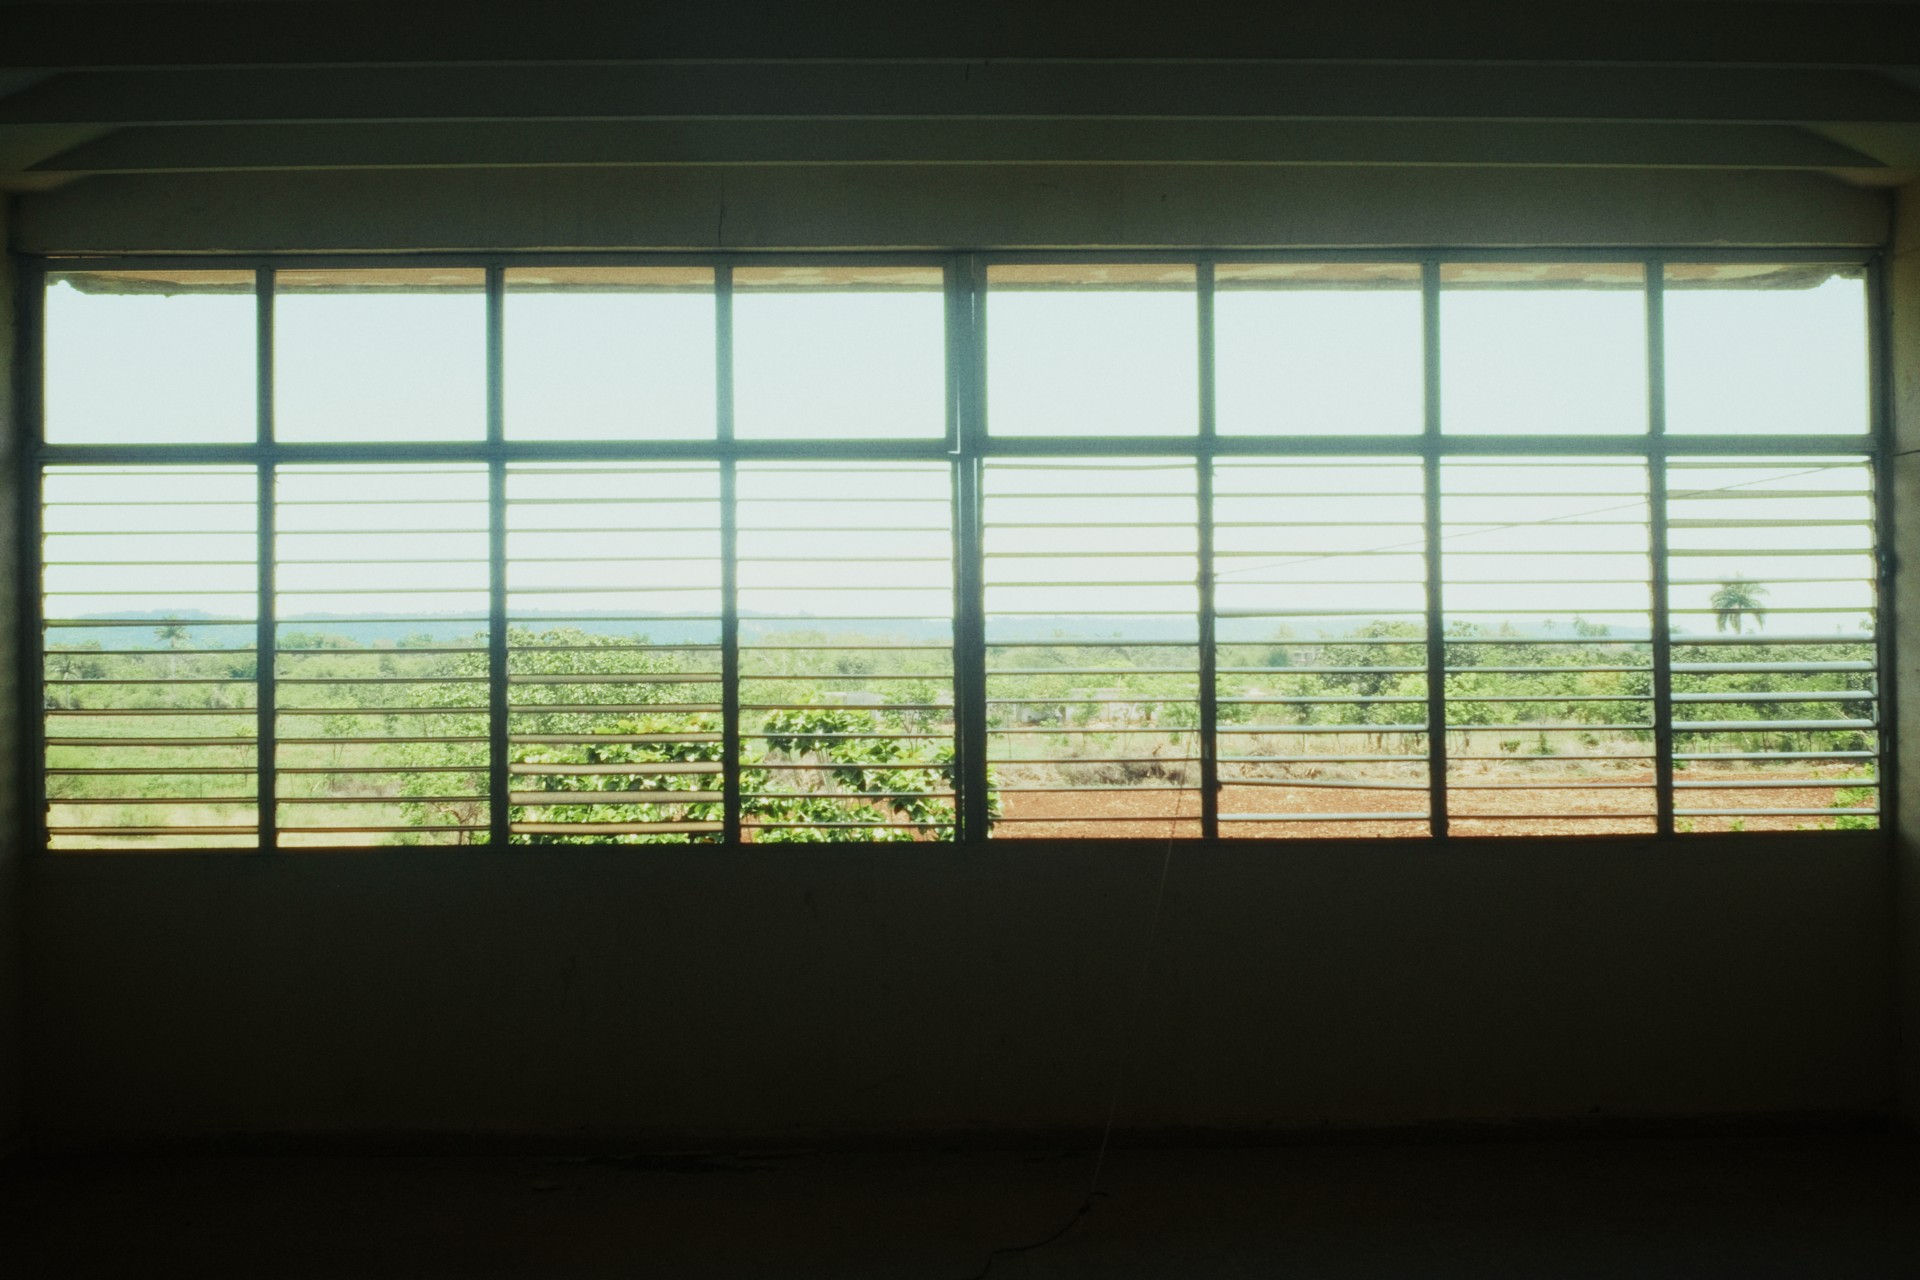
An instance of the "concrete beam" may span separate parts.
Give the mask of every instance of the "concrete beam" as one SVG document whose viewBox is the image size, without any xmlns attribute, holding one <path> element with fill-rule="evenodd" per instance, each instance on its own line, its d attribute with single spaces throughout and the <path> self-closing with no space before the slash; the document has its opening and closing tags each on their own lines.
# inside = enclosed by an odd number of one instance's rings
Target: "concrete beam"
<svg viewBox="0 0 1920 1280">
<path fill-rule="evenodd" d="M 1743 68 L 1315 65 L 1234 59 L 1208 62 L 852 62 L 452 67 L 347 67 L 67 73 L 12 88 L 1 78 L 0 124 L 133 125 L 470 120 L 586 120 L 808 118 L 1369 119 L 1920 124 L 1920 91 L 1886 76 L 1856 71 Z"/>
<path fill-rule="evenodd" d="M 124 129 L 29 166 L 37 173 L 96 173 L 294 169 L 720 164 L 1201 164 L 1535 166 L 1780 169 L 1877 168 L 1874 158 L 1793 127 L 1441 122 L 1140 121 L 914 121 L 540 122 L 152 127 Z"/>
<path fill-rule="evenodd" d="M 1261 6 L 1222 3 L 1170 6 L 1158 0 L 996 0 L 938 11 L 875 0 L 812 7 L 781 0 L 735 0 L 702 5 L 551 0 L 533 9 L 516 0 L 449 0 L 396 4 L 384 0 L 174 3 L 139 0 L 97 4 L 28 3 L 8 5 L 8 64 L 22 69 L 251 65 L 507 63 L 668 59 L 949 58 L 1262 58 L 1504 63 L 1595 62 L 1819 67 L 1914 63 L 1920 46 L 1920 7 L 1864 3 L 1741 3 L 1649 0 L 1553 5 L 1547 14 L 1535 0 L 1479 0 L 1475 3 L 1389 0 L 1359 6 L 1344 0 L 1307 0 Z"/>
<path fill-rule="evenodd" d="M 31 253 L 597 248 L 730 249 L 818 248 L 1484 245 L 1883 245 L 1890 230 L 1890 198 L 1883 192 L 1851 188 L 1815 175 L 1646 171 L 1104 166 L 794 167 L 761 169 L 679 168 L 418 171 L 98 177 L 20 199 L 16 244 Z"/>
</svg>

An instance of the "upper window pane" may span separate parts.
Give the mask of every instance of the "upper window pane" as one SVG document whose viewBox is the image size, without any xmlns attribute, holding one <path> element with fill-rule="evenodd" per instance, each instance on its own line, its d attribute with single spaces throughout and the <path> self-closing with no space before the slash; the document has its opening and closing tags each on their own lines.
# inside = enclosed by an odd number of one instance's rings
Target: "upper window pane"
<svg viewBox="0 0 1920 1280">
<path fill-rule="evenodd" d="M 1644 269 L 1638 264 L 1561 263 L 1557 264 L 1460 263 L 1441 266 L 1440 342 L 1442 430 L 1454 434 L 1516 435 L 1637 434 L 1648 430 Z"/>
<path fill-rule="evenodd" d="M 1862 271 L 1828 265 L 1672 264 L 1665 269 L 1664 317 L 1667 431 L 1680 434 L 1864 433 L 1869 431 L 1867 301 Z"/>
<path fill-rule="evenodd" d="M 48 442 L 62 444 L 236 443 L 256 438 L 256 310 L 253 271 L 164 271 L 61 272 L 48 275 L 45 299 L 44 432 Z"/>
<path fill-rule="evenodd" d="M 938 267 L 869 267 L 789 266 L 737 268 L 733 275 L 733 364 L 735 435 L 747 439 L 838 438 L 941 438 L 946 432 L 946 400 L 943 272 Z"/>
<path fill-rule="evenodd" d="M 1269 263 L 1218 266 L 1215 273 L 1216 414 L 1219 434 L 1383 435 L 1420 433 L 1424 420 L 1420 269 L 1414 264 Z"/>
<path fill-rule="evenodd" d="M 483 439 L 486 433 L 486 312 L 482 269 L 411 268 L 367 270 L 288 270 L 275 273 L 275 435 L 281 441 L 430 441 Z"/>
<path fill-rule="evenodd" d="M 608 440 L 713 438 L 716 430 L 714 273 L 709 267 L 513 268 L 505 272 L 504 363 L 505 433 L 508 439 Z"/>
<path fill-rule="evenodd" d="M 988 268 L 987 361 L 989 431 L 1000 436 L 1125 436 L 1197 434 L 1198 425 L 1198 339 L 1195 270 L 1192 265 L 1013 265 Z"/>
</svg>

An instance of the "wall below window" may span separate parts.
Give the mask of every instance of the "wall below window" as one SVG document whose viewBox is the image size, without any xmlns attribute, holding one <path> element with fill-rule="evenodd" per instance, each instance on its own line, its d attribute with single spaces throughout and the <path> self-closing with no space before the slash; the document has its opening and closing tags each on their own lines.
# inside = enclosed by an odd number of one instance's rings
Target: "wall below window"
<svg viewBox="0 0 1920 1280">
<path fill-rule="evenodd" d="M 1873 1111 L 1891 1098 L 1889 871 L 1876 840 L 1812 835 L 1774 839 L 1290 847 L 1079 847 L 447 850 L 409 849 L 342 855 L 65 856 L 34 860 L 28 898 L 37 1026 L 31 1068 L 37 1146 L 262 1138 L 445 1144 L 521 1137 L 658 1146 L 1084 1135 L 1100 1127 L 1117 1077 L 1123 1131 L 1185 1136 L 1449 1122 L 1560 1121 Z"/>
</svg>

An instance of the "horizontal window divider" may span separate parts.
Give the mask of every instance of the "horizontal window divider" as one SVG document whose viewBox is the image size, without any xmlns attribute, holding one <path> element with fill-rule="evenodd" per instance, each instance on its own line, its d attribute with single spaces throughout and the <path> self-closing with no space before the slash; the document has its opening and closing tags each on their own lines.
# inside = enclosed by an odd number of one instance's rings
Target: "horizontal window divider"
<svg viewBox="0 0 1920 1280">
<path fill-rule="evenodd" d="M 1349 790 L 1378 790 L 1426 792 L 1430 789 L 1426 781 L 1407 783 L 1363 780 L 1234 778 L 1221 780 L 1224 787 L 1307 788 Z"/>
<path fill-rule="evenodd" d="M 1200 791 L 1200 787 L 1183 785 L 1033 786 L 1000 784 L 993 787 L 994 791 L 1002 793 L 1055 794 L 1100 793 L 1104 794 L 1181 793 L 1196 793 Z M 1060 821 L 1079 821 L 1079 818 L 1067 818 Z"/>
<path fill-rule="evenodd" d="M 1218 730 L 1221 737 L 1233 736 L 1305 734 L 1327 734 L 1338 735 L 1404 733 L 1427 733 L 1426 724 L 1305 725 L 1275 725 L 1233 726 L 1223 723 Z"/>
<path fill-rule="evenodd" d="M 1200 762 L 1199 756 L 1121 757 L 1103 757 L 1097 761 L 1101 764 L 1191 764 Z M 994 757 L 988 763 L 995 765 L 1049 765 L 1061 763 L 1064 758 L 1054 757 Z M 877 768 L 893 768 L 898 766 L 873 766 Z"/>
<path fill-rule="evenodd" d="M 1217 758 L 1221 764 L 1290 764 L 1357 763 L 1361 762 L 1427 764 L 1427 757 L 1423 754 L 1324 754 L 1320 755 L 1254 755 L 1248 756 L 1222 755 Z M 1456 754 L 1451 759 L 1469 758 Z"/>
<path fill-rule="evenodd" d="M 625 672 L 511 673 L 507 677 L 508 683 L 515 685 L 576 685 L 597 684 L 620 685 L 718 683 L 721 679 L 719 672 Z M 437 683 L 433 678 L 408 678 L 414 682 Z M 488 677 L 474 677 L 470 679 L 485 683 Z M 353 682 L 349 676 L 344 682 Z M 281 683 L 294 683 L 283 679 Z"/>
<path fill-rule="evenodd" d="M 1860 701 L 1879 701 L 1875 692 L 1848 690 L 1822 691 L 1809 690 L 1781 692 L 1748 692 L 1736 691 L 1720 692 L 1676 693 L 1671 697 L 1674 704 L 1782 703 Z"/>
<path fill-rule="evenodd" d="M 1614 762 L 1632 764 L 1651 764 L 1658 758 L 1653 754 L 1609 753 L 1572 753 L 1558 752 L 1548 757 L 1527 756 L 1517 753 L 1466 753 L 1454 752 L 1449 755 L 1449 762 L 1468 761 L 1535 762 L 1546 763 L 1567 761 L 1586 762 Z M 1521 730 L 1531 726 L 1484 726 L 1489 730 Z"/>
<path fill-rule="evenodd" d="M 49 686 L 83 686 L 100 688 L 126 686 L 168 686 L 253 685 L 256 681 L 252 678 L 214 677 L 186 677 L 173 678 L 162 677 L 144 678 L 116 677 L 84 678 L 45 678 L 42 683 Z M 156 656 L 170 652 L 179 655 L 184 651 L 155 650 Z"/>
<path fill-rule="evenodd" d="M 382 775 L 389 774 L 402 775 L 447 773 L 486 774 L 487 766 L 483 763 L 471 765 L 412 766 L 406 765 L 332 766 L 279 766 L 273 770 L 282 775 Z M 415 797 L 394 797 L 409 800 Z"/>
<path fill-rule="evenodd" d="M 47 803 L 52 806 L 94 806 L 111 805 L 134 806 L 176 805 L 185 802 L 200 805 L 252 805 L 256 799 L 254 795 L 132 797 L 50 796 Z"/>
<path fill-rule="evenodd" d="M 1675 752 L 1673 758 L 1677 761 L 1768 760 L 1872 760 L 1877 758 L 1877 753 L 1872 751 L 1844 751 L 1772 752 L 1760 751 L 1756 752 Z"/>
<path fill-rule="evenodd" d="M 589 807 L 633 803 L 645 803 L 663 807 L 724 802 L 724 793 L 716 790 L 699 791 L 652 788 L 630 788 L 613 790 L 549 790 L 509 793 L 509 804 L 526 808 Z"/>
<path fill-rule="evenodd" d="M 830 801 L 834 802 L 903 799 L 954 799 L 957 793 L 950 791 L 904 791 L 882 792 L 850 791 L 809 791 L 791 792 L 769 791 L 749 791 L 741 793 L 744 800 L 780 800 L 797 799 Z M 633 794 L 629 793 L 607 793 L 612 794 Z"/>
<path fill-rule="evenodd" d="M 1652 693 L 1607 695 L 1563 694 L 1528 695 L 1484 695 L 1449 691 L 1445 694 L 1449 704 L 1608 703 L 1653 702 Z M 1448 669 L 1449 676 L 1474 669 Z"/>
<path fill-rule="evenodd" d="M 46 828 L 49 837 L 81 837 L 216 836 L 254 836 L 259 831 L 254 824 L 244 826 L 205 825 L 129 826 L 96 827 L 51 825 Z M 200 850 L 183 850 L 183 852 L 200 852 Z"/>
<path fill-rule="evenodd" d="M 333 794 L 324 796 L 290 796 L 282 794 L 277 797 L 277 803 L 284 806 L 302 805 L 307 806 L 324 806 L 354 804 L 385 805 L 411 803 L 462 803 L 487 799 L 483 793 L 470 792 L 462 794 L 432 795 Z"/>
<path fill-rule="evenodd" d="M 1873 721 L 1859 720 L 1768 720 L 1764 719 L 1717 721 L 1674 719 L 1673 726 L 1674 733 L 1744 733 L 1799 732 L 1831 730 L 1850 730 L 1871 731 L 1878 727 Z"/>
<path fill-rule="evenodd" d="M 1879 808 L 1855 808 L 1835 807 L 1831 808 L 1767 808 L 1675 809 L 1675 817 L 1724 817 L 1737 818 L 1760 817 L 1814 817 L 1830 819 L 1843 816 L 1879 816 Z"/>
<path fill-rule="evenodd" d="M 1250 814 L 1222 812 L 1218 817 L 1222 824 L 1318 822 L 1427 822 L 1431 816 L 1426 811 L 1408 812 L 1318 813 L 1281 813 L 1277 814 L 1255 813 Z"/>
<path fill-rule="evenodd" d="M 137 776 L 211 776 L 252 775 L 257 771 L 252 765 L 242 766 L 161 767 L 113 767 L 49 768 L 45 771 L 48 777 Z"/>
<path fill-rule="evenodd" d="M 709 732 L 611 734 L 574 733 L 528 734 L 508 732 L 508 742 L 513 745 L 682 745 L 716 743 L 723 739 L 718 730 Z M 486 741 L 483 737 L 470 741 Z"/>
<path fill-rule="evenodd" d="M 604 823 L 530 822 L 523 821 L 510 823 L 509 832 L 513 835 L 557 835 L 576 836 L 662 834 L 718 834 L 724 829 L 721 822 L 692 821 L 680 822 L 667 821 L 655 822 Z"/>
<path fill-rule="evenodd" d="M 744 740 L 794 739 L 801 740 L 890 740 L 897 741 L 918 740 L 950 742 L 953 736 L 950 732 L 944 733 L 922 732 L 785 732 L 771 733 L 743 730 L 739 736 Z M 812 706 L 803 709 L 817 709 Z"/>
<path fill-rule="evenodd" d="M 280 736 L 274 740 L 279 745 L 329 746 L 342 745 L 416 745 L 483 744 L 489 741 L 486 734 L 469 735 L 397 736 L 372 736 L 352 738 Z"/>
<path fill-rule="evenodd" d="M 282 824 L 277 828 L 282 835 L 374 835 L 397 834 L 431 835 L 437 833 L 476 833 L 489 831 L 489 826 L 482 824 L 458 823 L 434 823 L 425 825 L 339 825 L 315 826 Z"/>
<path fill-rule="evenodd" d="M 716 761 L 688 761 L 628 764 L 541 764 L 510 762 L 507 767 L 510 775 L 559 776 L 641 776 L 695 774 L 716 774 L 723 771 L 723 765 Z"/>
<path fill-rule="evenodd" d="M 582 715 L 605 714 L 628 715 L 663 714 L 720 714 L 721 706 L 717 703 L 556 703 L 552 704 L 530 703 L 511 703 L 507 708 L 509 715 L 538 714 L 569 714 Z M 442 708 L 438 710 L 471 711 L 475 708 Z M 486 708 L 482 707 L 477 709 L 484 712 Z"/>
<path fill-rule="evenodd" d="M 313 717 L 340 716 L 354 718 L 381 716 L 456 715 L 485 715 L 488 711 L 487 704 L 471 705 L 406 706 L 402 707 L 316 706 L 293 707 L 282 704 L 276 707 L 276 714 L 283 716 Z"/>
<path fill-rule="evenodd" d="M 1486 725 L 1451 723 L 1447 726 L 1448 732 L 1568 732 L 1601 730 L 1612 731 L 1651 732 L 1655 726 L 1650 723 L 1595 723 L 1571 721 L 1567 722 L 1532 722 Z M 1563 701 L 1569 699 L 1549 699 L 1555 701 Z M 1448 702 L 1462 701 L 1450 698 Z"/>
<path fill-rule="evenodd" d="M 1876 778 L 1840 778 L 1820 779 L 1813 776 L 1787 779 L 1754 779 L 1727 781 L 1675 781 L 1675 789 L 1718 791 L 1733 791 L 1771 789 L 1878 789 L 1882 783 Z"/>
<path fill-rule="evenodd" d="M 748 831 L 757 829 L 774 830 L 931 830 L 950 827 L 953 823 L 934 820 L 924 821 L 898 821 L 876 822 L 845 821 L 829 822 L 774 821 L 757 818 L 746 826 Z"/>
</svg>

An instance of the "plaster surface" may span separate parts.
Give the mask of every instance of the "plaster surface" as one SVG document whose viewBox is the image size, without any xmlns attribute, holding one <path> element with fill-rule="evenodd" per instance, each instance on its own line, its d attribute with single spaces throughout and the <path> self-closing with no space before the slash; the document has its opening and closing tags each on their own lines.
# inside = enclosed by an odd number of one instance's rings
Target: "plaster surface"
<svg viewBox="0 0 1920 1280">
<path fill-rule="evenodd" d="M 1325 1128 L 1874 1112 L 1892 1099 L 1890 867 L 1881 842 L 1810 834 L 1772 838 L 1189 848 L 1156 845 L 553 849 L 500 852 L 408 849 L 326 855 L 44 856 L 33 859 L 28 900 L 35 1023 L 30 1079 L 36 1149 L 226 1147 L 306 1141 L 342 1149 L 448 1150 L 523 1140 L 585 1144 L 984 1143 L 1049 1134 L 1084 1141 L 1112 1115 L 1119 1130 L 1174 1140 L 1277 1137 Z"/>
<path fill-rule="evenodd" d="M 1751 245 L 1877 246 L 1887 242 L 1891 196 L 1810 173 L 1560 168 L 1021 165 L 814 165 L 734 167 L 693 164 L 653 168 L 470 169 L 103 176 L 21 198 L 16 246 L 26 252 L 250 251 L 600 248 L 673 249 L 1322 246 Z"/>
</svg>

